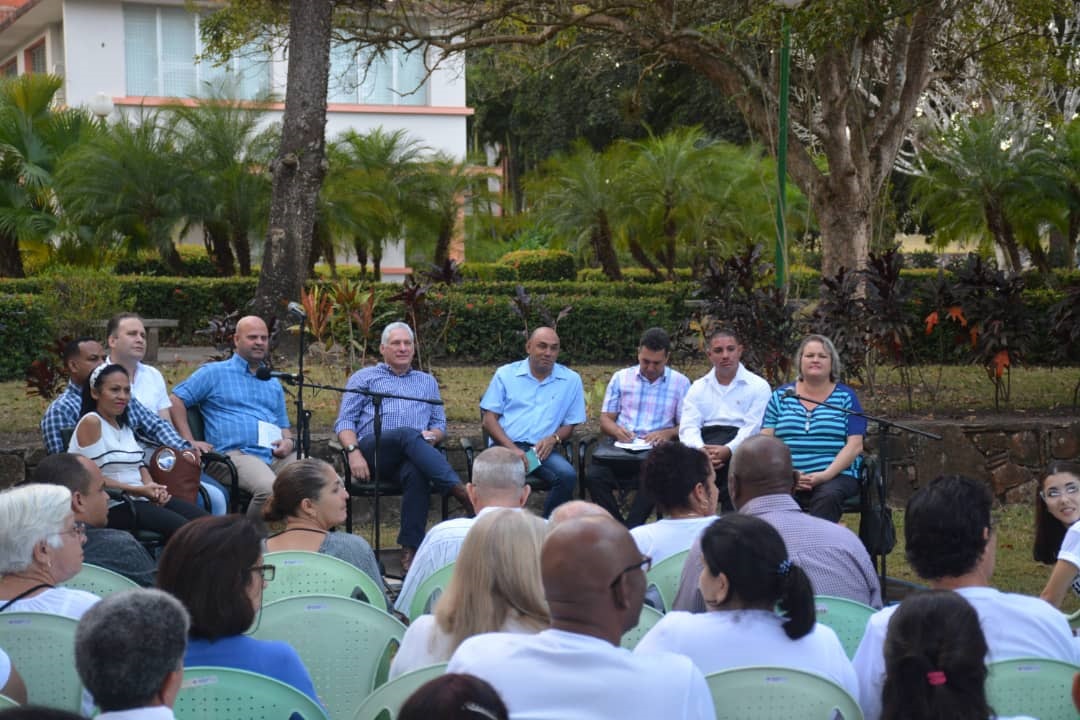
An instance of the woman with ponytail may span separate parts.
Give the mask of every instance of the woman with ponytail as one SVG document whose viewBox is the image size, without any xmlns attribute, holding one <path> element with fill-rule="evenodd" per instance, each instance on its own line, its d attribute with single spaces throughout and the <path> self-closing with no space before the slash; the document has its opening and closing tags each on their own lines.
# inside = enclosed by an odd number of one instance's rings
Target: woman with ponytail
<svg viewBox="0 0 1080 720">
<path fill-rule="evenodd" d="M 914 594 L 905 599 L 890 619 L 884 647 L 885 677 L 882 695 L 882 720 L 991 720 L 995 717 L 987 701 L 984 688 L 987 671 L 984 661 L 988 648 L 977 613 L 964 597 L 952 591 L 932 590 Z"/>
<path fill-rule="evenodd" d="M 688 656 L 704 674 L 745 666 L 781 666 L 818 674 L 836 683 L 858 698 L 858 687 L 854 670 L 833 630 L 816 623 L 813 587 L 802 569 L 789 560 L 783 539 L 771 525 L 756 517 L 731 512 L 712 523 L 702 534 L 701 543 L 705 566 L 698 581 L 708 611 L 702 614 L 669 612 L 639 641 L 634 653 L 675 652 Z"/>
</svg>

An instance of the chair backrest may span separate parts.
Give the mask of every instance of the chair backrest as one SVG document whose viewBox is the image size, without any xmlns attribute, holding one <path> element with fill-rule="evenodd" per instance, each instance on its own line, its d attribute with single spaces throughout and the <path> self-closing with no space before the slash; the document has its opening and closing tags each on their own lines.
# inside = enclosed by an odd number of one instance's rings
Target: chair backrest
<svg viewBox="0 0 1080 720">
<path fill-rule="evenodd" d="M 25 682 L 30 703 L 80 712 L 83 698 L 81 682 L 75 668 L 74 638 L 78 622 L 69 617 L 47 613 L 6 611 L 0 614 L 0 645 L 8 655 Z"/>
<path fill-rule="evenodd" d="M 301 595 L 315 594 L 335 595 L 363 600 L 384 611 L 388 611 L 385 595 L 372 578 L 353 565 L 338 558 L 320 553 L 303 551 L 280 551 L 265 554 L 265 563 L 275 565 L 275 579 L 268 583 L 263 592 L 263 605 L 279 599 Z"/>
<path fill-rule="evenodd" d="M 838 637 L 849 659 L 853 658 L 864 633 L 869 617 L 876 612 L 872 607 L 849 599 L 823 595 L 815 596 L 816 620 L 834 631 Z"/>
<path fill-rule="evenodd" d="M 183 682 L 173 709 L 176 720 L 284 720 L 297 714 L 305 720 L 326 720 L 327 713 L 303 693 L 290 685 L 260 674 L 232 668 L 208 666 L 192 666 L 184 669 Z"/>
<path fill-rule="evenodd" d="M 1070 614 L 1068 614 L 1065 616 L 1071 627 L 1074 631 L 1080 628 L 1080 609 Z"/>
<path fill-rule="evenodd" d="M 678 588 L 679 582 L 689 550 L 675 554 L 654 565 L 647 575 L 647 587 L 655 587 L 659 593 L 664 606 L 661 610 L 666 611 L 671 609 Z"/>
<path fill-rule="evenodd" d="M 138 584 L 124 576 L 111 570 L 95 565 L 84 563 L 79 573 L 63 583 L 64 587 L 82 590 L 92 593 L 101 597 L 105 597 L 114 593 L 139 588 Z"/>
<path fill-rule="evenodd" d="M 414 621 L 423 614 L 431 613 L 435 603 L 448 586 L 454 567 L 454 563 L 449 563 L 426 578 L 417 588 L 414 594 L 408 610 L 409 621 Z"/>
<path fill-rule="evenodd" d="M 1022 715 L 1040 718 L 1040 720 L 1076 720 L 1077 712 L 1071 701 L 1071 689 L 1074 675 L 1080 671 L 1080 667 L 1067 663 L 1050 659 L 1024 658 L 989 663 L 986 685 L 987 700 L 998 716 Z"/>
<path fill-rule="evenodd" d="M 823 677 L 799 670 L 777 667 L 758 666 L 732 669 L 706 675 L 706 679 L 714 700 L 717 720 L 742 720 L 749 717 L 758 720 L 789 720 L 795 716 L 803 720 L 834 720 L 838 717 L 848 720 L 862 720 L 863 714 L 856 700 L 840 686 Z"/>
<path fill-rule="evenodd" d="M 353 716 L 353 720 L 395 720 L 403 704 L 421 685 L 445 673 L 447 663 L 442 663 L 407 672 L 382 685 L 368 696 Z"/>
<path fill-rule="evenodd" d="M 656 609 L 647 605 L 643 605 L 638 623 L 635 627 L 625 632 L 621 639 L 621 647 L 631 650 L 633 650 L 644 635 L 663 617 L 663 613 Z"/>
<path fill-rule="evenodd" d="M 198 405 L 186 406 L 186 416 L 188 421 L 189 429 L 193 438 L 198 441 L 205 441 L 205 426 L 202 414 L 201 409 Z"/>
<path fill-rule="evenodd" d="M 312 677 L 315 686 L 331 717 L 349 718 L 373 689 L 386 681 L 392 656 L 400 644 L 406 628 L 396 618 L 368 604 L 344 597 L 325 595 L 308 595 L 279 600 L 264 606 L 252 635 L 258 639 L 286 641 L 297 651 Z"/>
<path fill-rule="evenodd" d="M 18 707 L 20 706 L 18 702 L 11 698 L 5 695 L 0 694 L 0 710 Z"/>
</svg>

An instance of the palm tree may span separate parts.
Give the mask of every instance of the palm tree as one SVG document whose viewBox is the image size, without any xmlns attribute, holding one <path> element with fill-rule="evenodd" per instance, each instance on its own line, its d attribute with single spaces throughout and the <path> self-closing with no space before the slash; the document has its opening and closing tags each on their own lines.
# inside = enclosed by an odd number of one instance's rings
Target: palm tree
<svg viewBox="0 0 1080 720">
<path fill-rule="evenodd" d="M 617 144 L 604 153 L 595 152 L 585 141 L 578 140 L 569 154 L 555 156 L 544 163 L 540 174 L 526 180 L 526 192 L 535 197 L 534 208 L 538 222 L 554 231 L 556 237 L 578 246 L 587 246 L 607 277 L 613 280 L 622 279 L 621 270 L 615 248 L 615 238 L 619 230 L 625 200 L 620 179 L 625 162 L 624 146 Z"/>
<path fill-rule="evenodd" d="M 481 207 L 490 205 L 491 194 L 486 183 L 490 174 L 475 171 L 446 153 L 438 153 L 424 164 L 423 172 L 419 180 L 420 190 L 428 199 L 427 211 L 411 216 L 407 223 L 411 255 L 425 255 L 437 267 L 443 267 L 449 259 L 451 245 L 467 202 L 475 212 Z M 434 247 L 427 241 L 434 237 Z"/>
<path fill-rule="evenodd" d="M 194 218 L 206 217 L 212 199 L 206 178 L 192 169 L 178 151 L 174 137 L 157 112 L 146 112 L 135 118 L 124 117 L 105 132 L 76 147 L 65 159 L 57 174 L 57 190 L 64 210 L 75 224 L 95 229 L 95 235 L 101 243 L 117 240 L 128 253 L 154 247 L 177 274 L 183 269 L 174 241 Z"/>
<path fill-rule="evenodd" d="M 962 119 L 925 146 L 928 157 L 925 172 L 915 180 L 913 191 L 916 202 L 933 224 L 935 241 L 943 245 L 953 240 L 964 241 L 973 236 L 991 240 L 1004 254 L 1013 273 L 1022 270 L 1021 248 L 1026 248 L 1037 266 L 1046 273 L 1050 269 L 1038 235 L 1040 226 L 1054 217 L 1056 189 L 1053 183 L 1054 174 L 1050 158 L 1038 135 L 1022 131 L 1019 123 L 1003 115 L 979 114 Z"/>
<path fill-rule="evenodd" d="M 251 238 L 259 236 L 269 214 L 270 180 L 267 169 L 275 151 L 280 129 L 275 126 L 260 128 L 262 113 L 245 107 L 222 90 L 214 90 L 210 96 L 194 104 L 179 104 L 169 107 L 171 130 L 177 134 L 177 150 L 191 170 L 201 176 L 207 185 L 208 199 L 205 216 L 193 219 L 201 220 L 206 234 L 208 252 L 214 259 L 220 276 L 229 276 L 235 273 L 234 254 L 241 276 L 251 275 Z"/>
<path fill-rule="evenodd" d="M 1061 248 L 1058 259 L 1064 261 L 1064 266 L 1071 268 L 1076 266 L 1078 244 L 1080 244 L 1080 118 L 1073 118 L 1063 125 L 1057 132 L 1051 146 L 1051 150 L 1056 168 L 1056 178 L 1060 188 L 1060 196 L 1064 199 L 1062 216 L 1059 221 L 1058 233 L 1061 239 Z M 1053 248 L 1053 236 L 1050 241 Z"/>
<path fill-rule="evenodd" d="M 20 247 L 25 250 L 34 246 L 51 255 L 51 241 L 60 223 L 53 185 L 53 175 L 60 157 L 83 138 L 94 132 L 95 122 L 86 112 L 78 109 L 52 109 L 53 97 L 63 83 L 59 77 L 45 74 L 27 74 L 0 83 L 0 276 L 23 277 L 24 271 Z"/>
</svg>

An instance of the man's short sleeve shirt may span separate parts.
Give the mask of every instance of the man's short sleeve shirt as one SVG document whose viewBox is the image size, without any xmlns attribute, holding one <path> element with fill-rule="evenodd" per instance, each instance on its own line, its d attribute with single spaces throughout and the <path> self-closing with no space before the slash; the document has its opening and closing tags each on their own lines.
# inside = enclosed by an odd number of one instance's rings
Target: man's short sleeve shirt
<svg viewBox="0 0 1080 720">
<path fill-rule="evenodd" d="M 530 373 L 528 358 L 499 367 L 481 401 L 481 409 L 501 415 L 499 422 L 503 430 L 512 441 L 533 444 L 552 434 L 561 426 L 580 424 L 586 420 L 583 384 L 579 374 L 560 364 L 555 364 L 550 375 L 541 382 Z"/>
</svg>

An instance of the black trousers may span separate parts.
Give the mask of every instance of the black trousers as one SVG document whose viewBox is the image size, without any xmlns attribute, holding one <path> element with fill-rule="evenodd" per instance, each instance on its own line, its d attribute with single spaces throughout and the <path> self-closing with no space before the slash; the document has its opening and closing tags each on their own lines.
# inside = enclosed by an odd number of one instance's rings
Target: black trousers
<svg viewBox="0 0 1080 720">
<path fill-rule="evenodd" d="M 108 509 L 108 527 L 123 530 L 145 529 L 160 533 L 167 539 L 188 521 L 207 515 L 207 513 L 196 505 L 174 498 L 162 507 L 149 501 L 135 500 L 130 503 L 124 502 Z"/>
</svg>

